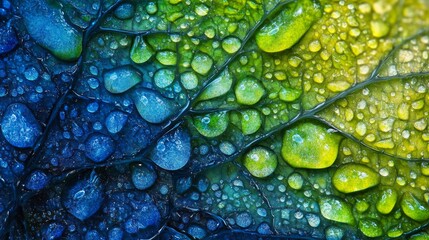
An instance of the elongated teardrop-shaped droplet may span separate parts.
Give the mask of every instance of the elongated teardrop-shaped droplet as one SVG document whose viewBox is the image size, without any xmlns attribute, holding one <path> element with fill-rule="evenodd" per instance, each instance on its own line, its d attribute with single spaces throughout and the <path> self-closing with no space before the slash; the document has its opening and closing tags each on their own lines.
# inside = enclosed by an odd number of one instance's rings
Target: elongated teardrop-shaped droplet
<svg viewBox="0 0 429 240">
<path fill-rule="evenodd" d="M 138 63 L 144 63 L 148 61 L 154 54 L 155 53 L 151 46 L 146 43 L 143 37 L 139 36 L 137 36 L 134 41 L 133 45 L 130 52 L 130 57 L 133 62 Z"/>
<path fill-rule="evenodd" d="M 146 89 L 137 89 L 133 97 L 134 102 L 138 111 L 142 118 L 151 123 L 161 123 L 173 114 L 175 109 L 175 105 L 171 100 L 164 97 L 158 93 L 154 91 Z"/>
<path fill-rule="evenodd" d="M 158 142 L 152 153 L 151 158 L 158 166 L 164 169 L 169 170 L 177 170 L 185 166 L 188 162 L 190 158 L 191 150 L 191 145 L 189 133 L 185 129 L 179 128 L 174 131 L 168 133 L 161 138 Z"/>
<path fill-rule="evenodd" d="M 9 105 L 3 115 L 3 118 L 1 124 L 1 130 L 3 135 L 8 142 L 12 145 L 16 147 L 23 148 L 32 147 L 36 143 L 37 139 L 41 134 L 42 130 L 40 125 L 29 108 L 25 105 L 21 103 L 14 103 Z"/>
<path fill-rule="evenodd" d="M 290 48 L 302 38 L 303 36 L 310 28 L 322 15 L 322 9 L 320 3 L 316 0 L 301 0 L 303 1 L 298 1 L 288 4 L 287 8 L 281 12 L 275 18 L 268 22 L 268 24 L 262 27 L 260 31 L 256 35 L 256 41 L 259 48 L 266 52 L 279 52 Z"/>
<path fill-rule="evenodd" d="M 29 33 L 32 38 L 43 47 L 50 51 L 54 55 L 60 59 L 69 61 L 77 59 L 80 55 L 82 51 L 82 33 L 79 32 L 67 23 L 60 5 L 54 1 L 38 0 L 33 1 L 22 1 L 21 7 L 23 19 Z"/>
<path fill-rule="evenodd" d="M 125 66 L 121 67 L 107 71 L 103 75 L 105 87 L 109 92 L 116 94 L 125 92 L 143 80 L 138 70 L 133 67 L 129 66 Z"/>
</svg>

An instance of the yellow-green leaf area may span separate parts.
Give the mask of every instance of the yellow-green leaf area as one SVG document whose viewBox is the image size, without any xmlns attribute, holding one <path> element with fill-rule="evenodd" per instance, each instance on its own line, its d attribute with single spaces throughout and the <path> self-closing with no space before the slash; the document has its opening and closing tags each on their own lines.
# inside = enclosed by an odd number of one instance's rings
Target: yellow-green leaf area
<svg viewBox="0 0 429 240">
<path fill-rule="evenodd" d="M 339 143 L 342 137 L 330 131 L 324 127 L 312 123 L 306 122 L 307 123 L 302 123 L 286 131 L 283 138 L 283 143 L 281 151 L 284 160 L 290 165 L 297 168 L 320 169 L 330 167 L 335 161 L 337 157 Z"/>
<path fill-rule="evenodd" d="M 291 48 L 294 44 L 300 40 L 313 24 L 316 21 L 322 16 L 322 9 L 320 3 L 316 0 L 303 0 L 291 3 L 273 19 L 268 22 L 256 35 L 256 41 L 258 45 L 263 51 L 272 53 L 275 52 L 279 52 Z"/>
<path fill-rule="evenodd" d="M 363 219 L 359 221 L 359 228 L 362 233 L 366 236 L 372 238 L 379 237 L 383 235 L 383 230 L 380 222 L 374 219 Z"/>
<path fill-rule="evenodd" d="M 245 156 L 243 162 L 244 165 L 253 177 L 262 178 L 270 176 L 275 170 L 277 166 L 277 157 L 273 151 L 264 147 L 256 147 L 248 152 Z"/>
<path fill-rule="evenodd" d="M 428 240 L 429 238 L 429 234 L 425 233 L 417 233 L 419 234 L 415 234 L 410 237 L 410 240 Z"/>
<path fill-rule="evenodd" d="M 380 197 L 376 204 L 376 207 L 379 212 L 383 214 L 388 214 L 392 211 L 396 204 L 398 197 L 397 191 L 395 189 L 389 188 L 384 190 L 383 190 L 380 195 Z"/>
<path fill-rule="evenodd" d="M 207 100 L 221 96 L 227 93 L 231 88 L 233 81 L 232 77 L 228 70 L 226 70 L 222 72 L 220 76 L 211 82 L 201 94 L 198 99 L 199 100 Z"/>
<path fill-rule="evenodd" d="M 235 93 L 237 100 L 238 103 L 245 105 L 251 105 L 255 104 L 260 101 L 264 94 L 265 94 L 265 90 L 262 84 L 256 79 L 252 77 L 247 77 L 238 82 L 238 83 L 235 88 Z"/>
<path fill-rule="evenodd" d="M 256 110 L 250 109 L 248 110 L 244 110 L 241 114 L 241 126 L 243 134 L 248 135 L 252 134 L 258 131 L 260 128 L 262 124 L 262 119 L 261 114 Z"/>
<path fill-rule="evenodd" d="M 405 215 L 414 220 L 420 222 L 425 221 L 429 219 L 429 207 L 427 203 L 424 203 L 420 200 L 415 197 L 412 193 L 408 192 L 405 192 L 403 196 L 401 202 L 401 208 Z"/>
<path fill-rule="evenodd" d="M 378 173 L 372 169 L 364 165 L 360 164 L 353 163 L 349 163 L 340 166 L 335 172 L 333 176 L 333 184 L 338 191 L 345 193 L 350 193 L 364 190 L 379 184 L 380 180 Z"/>
<path fill-rule="evenodd" d="M 154 54 L 155 53 L 151 46 L 148 45 L 145 41 L 143 37 L 139 36 L 137 36 L 134 40 L 134 42 L 130 52 L 130 58 L 131 58 L 133 62 L 138 63 L 138 64 L 147 62 Z"/>
<path fill-rule="evenodd" d="M 334 197 L 324 197 L 320 199 L 319 204 L 320 210 L 323 217 L 327 219 L 332 221 L 354 225 L 355 221 L 354 217 L 353 216 L 352 209 L 350 205 L 342 200 Z"/>
<path fill-rule="evenodd" d="M 292 102 L 298 99 L 301 95 L 302 91 L 300 90 L 295 89 L 291 88 L 284 88 L 280 90 L 279 94 L 279 98 L 284 101 L 287 102 Z"/>
</svg>

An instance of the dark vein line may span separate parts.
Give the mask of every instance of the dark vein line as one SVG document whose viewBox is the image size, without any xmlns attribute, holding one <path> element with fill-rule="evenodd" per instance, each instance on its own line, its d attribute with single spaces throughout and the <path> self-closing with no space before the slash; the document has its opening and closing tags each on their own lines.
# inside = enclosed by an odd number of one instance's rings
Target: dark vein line
<svg viewBox="0 0 429 240">
<path fill-rule="evenodd" d="M 271 223 L 275 234 L 279 234 L 278 230 L 276 228 L 275 219 L 272 206 L 270 201 L 269 200 L 269 199 L 262 190 L 258 183 L 251 175 L 249 171 L 236 161 L 233 161 L 233 163 L 241 172 L 244 177 L 255 189 L 261 196 L 263 200 L 267 206 L 268 207 L 271 219 Z"/>
<path fill-rule="evenodd" d="M 419 158 L 410 158 L 404 157 L 391 153 L 389 153 L 383 150 L 378 149 L 366 143 L 360 139 L 359 139 L 352 134 L 340 129 L 330 122 L 322 117 L 317 115 L 311 117 L 311 119 L 318 121 L 331 128 L 335 130 L 339 133 L 343 135 L 345 137 L 353 141 L 362 146 L 371 150 L 376 153 L 381 154 L 385 156 L 394 158 L 400 160 L 410 162 L 417 162 L 428 161 L 429 159 L 429 158 L 423 158 L 425 157 Z"/>
<path fill-rule="evenodd" d="M 85 57 L 87 51 L 87 47 L 86 47 L 93 36 L 94 31 L 98 28 L 101 23 L 109 13 L 115 10 L 124 0 L 118 0 L 105 11 L 103 11 L 101 5 L 97 17 L 83 33 L 82 46 L 82 52 L 76 63 L 72 74 L 73 76 L 71 83 L 64 94 L 59 98 L 52 110 L 49 116 L 47 124 L 44 132 L 41 138 L 39 138 L 34 147 L 31 159 L 35 158 L 38 159 L 40 154 L 40 149 L 46 141 L 49 132 L 52 127 L 54 122 L 57 118 L 58 113 L 74 87 L 77 81 L 76 80 L 81 72 L 83 71 L 83 65 Z M 33 162 L 32 160 L 28 162 Z"/>
<path fill-rule="evenodd" d="M 143 149 L 132 155 L 120 157 L 123 159 L 128 159 L 115 162 L 111 162 L 103 164 L 93 165 L 90 167 L 80 167 L 79 170 L 83 169 L 108 166 L 117 165 L 139 161 L 149 154 L 154 147 L 162 136 L 178 127 L 182 122 L 183 117 L 189 114 L 192 108 L 192 105 L 203 91 L 207 88 L 207 86 L 217 78 L 228 66 L 231 62 L 235 60 L 244 52 L 243 50 L 247 44 L 254 35 L 258 29 L 262 26 L 267 18 L 271 16 L 271 13 L 276 12 L 284 6 L 295 0 L 287 0 L 289 1 L 282 2 L 278 4 L 272 9 L 270 13 L 264 15 L 261 19 L 247 34 L 243 40 L 240 49 L 223 63 L 219 68 L 214 69 L 203 85 L 185 104 L 178 112 L 161 127 L 161 131 L 155 135 L 149 143 L 147 147 Z"/>
<path fill-rule="evenodd" d="M 97 33 L 103 32 L 107 33 L 111 33 L 120 34 L 128 36 L 146 36 L 154 34 L 172 34 L 183 35 L 183 33 L 177 32 L 157 30 L 151 29 L 153 30 L 138 31 L 122 29 L 118 29 L 106 27 L 99 27 L 97 31 Z"/>
</svg>

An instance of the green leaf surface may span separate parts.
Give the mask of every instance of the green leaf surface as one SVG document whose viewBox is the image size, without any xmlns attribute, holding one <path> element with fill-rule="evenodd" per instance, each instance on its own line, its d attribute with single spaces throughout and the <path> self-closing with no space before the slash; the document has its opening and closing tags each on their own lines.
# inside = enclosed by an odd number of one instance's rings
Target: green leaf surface
<svg viewBox="0 0 429 240">
<path fill-rule="evenodd" d="M 150 153 L 162 136 L 180 127 L 187 127 L 191 141 L 191 158 L 179 166 L 177 178 L 191 175 L 194 186 L 173 196 L 178 199 L 187 199 L 191 196 L 192 201 L 176 201 L 175 209 L 197 209 L 211 213 L 222 219 L 227 229 L 243 229 L 254 232 L 264 223 L 268 223 L 272 234 L 282 236 L 304 232 L 317 238 L 340 239 L 362 239 L 376 237 L 409 237 L 429 225 L 429 163 L 429 94 L 429 6 L 427 1 L 401 0 L 346 1 L 310 0 L 283 1 L 279 0 L 187 1 L 171 0 L 147 2 L 131 1 L 135 8 L 134 17 L 120 16 L 104 18 L 95 25 L 94 35 L 84 35 L 84 46 L 80 60 L 82 74 L 72 87 L 76 96 L 83 99 L 96 99 L 116 106 L 122 111 L 138 114 L 160 132 L 147 145 L 131 155 L 115 159 L 113 165 L 140 161 Z M 109 87 L 92 87 L 87 79 L 100 77 L 102 72 L 120 69 L 129 65 L 138 72 L 139 79 L 128 82 L 109 82 Z M 202 191 L 196 182 L 201 178 L 210 184 Z M 252 223 L 243 226 L 242 217 L 250 215 Z M 56 53 L 42 42 L 42 46 Z"/>
</svg>

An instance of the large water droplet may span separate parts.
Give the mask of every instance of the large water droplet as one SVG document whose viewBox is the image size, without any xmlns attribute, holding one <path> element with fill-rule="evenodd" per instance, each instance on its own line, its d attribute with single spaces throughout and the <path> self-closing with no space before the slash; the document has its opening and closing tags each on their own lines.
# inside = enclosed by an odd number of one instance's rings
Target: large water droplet
<svg viewBox="0 0 429 240">
<path fill-rule="evenodd" d="M 30 174 L 25 183 L 25 187 L 29 190 L 37 191 L 42 189 L 48 184 L 49 180 L 48 176 L 44 172 L 39 170 L 35 170 Z"/>
<path fill-rule="evenodd" d="M 198 86 L 199 80 L 198 82 L 198 78 L 196 74 L 192 72 L 186 72 L 181 75 L 181 82 L 184 88 L 188 90 L 190 90 L 194 89 Z"/>
<path fill-rule="evenodd" d="M 134 42 L 130 52 L 130 56 L 132 61 L 136 63 L 144 63 L 148 61 L 153 55 L 155 53 L 153 49 L 147 44 L 142 36 L 137 36 L 134 40 Z"/>
<path fill-rule="evenodd" d="M 145 89 L 137 89 L 133 97 L 134 102 L 138 111 L 142 118 L 151 123 L 160 123 L 164 121 L 174 113 L 175 108 L 175 104 L 170 100 L 162 96 L 158 93 L 151 90 Z"/>
<path fill-rule="evenodd" d="M 82 34 L 68 24 L 61 9 L 61 5 L 57 3 L 48 4 L 48 1 L 42 0 L 37 0 L 33 1 L 22 1 L 20 5 L 22 11 L 21 11 L 24 22 L 31 37 L 42 46 L 47 49 L 58 58 L 69 61 L 77 59 L 80 55 L 82 50 Z"/>
<path fill-rule="evenodd" d="M 117 94 L 118 93 L 122 93 L 128 90 L 143 80 L 138 70 L 133 67 L 129 66 L 125 66 L 106 71 L 103 76 L 105 87 L 109 92 Z"/>
<path fill-rule="evenodd" d="M 299 41 L 308 30 L 322 15 L 322 10 L 321 6 L 317 1 L 311 0 L 305 0 L 289 3 L 286 8 L 264 26 L 261 29 L 256 35 L 256 42 L 261 49 L 266 52 L 279 52 L 292 47 L 295 43 Z"/>
<path fill-rule="evenodd" d="M 223 111 L 225 112 L 213 113 L 202 116 L 198 116 L 194 118 L 194 124 L 198 132 L 202 135 L 206 137 L 215 137 L 220 135 L 225 132 L 228 126 L 229 118 L 227 112 Z"/>
<path fill-rule="evenodd" d="M 63 203 L 68 212 L 74 216 L 82 221 L 90 217 L 97 212 L 101 205 L 104 199 L 103 192 L 103 187 L 96 173 L 92 172 L 90 176 L 83 180 L 78 181 L 68 189 L 63 199 Z M 78 198 L 75 197 L 77 194 L 80 195 Z"/>
<path fill-rule="evenodd" d="M 207 55 L 202 53 L 199 53 L 195 55 L 191 63 L 191 66 L 194 71 L 202 75 L 206 75 L 211 69 L 213 64 L 213 60 Z"/>
<path fill-rule="evenodd" d="M 236 52 L 240 49 L 241 45 L 241 40 L 235 37 L 226 37 L 222 42 L 222 47 L 226 52 L 231 54 Z"/>
<path fill-rule="evenodd" d="M 36 141 L 41 134 L 42 130 L 40 125 L 29 108 L 25 105 L 20 103 L 14 103 L 9 105 L 3 115 L 3 118 L 1 124 L 1 128 L 3 135 L 8 142 L 12 145 L 16 147 L 23 148 L 32 147 L 36 142 Z"/>
<path fill-rule="evenodd" d="M 85 155 L 90 159 L 95 162 L 101 162 L 107 159 L 114 152 L 115 148 L 115 144 L 113 140 L 108 136 L 99 133 L 95 133 L 91 135 L 90 135 L 86 141 L 85 144 Z"/>
<path fill-rule="evenodd" d="M 221 96 L 227 93 L 230 89 L 232 85 L 233 80 L 227 68 L 226 70 L 222 72 L 220 76 L 211 82 L 201 94 L 198 99 L 201 100 L 207 100 Z"/>
<path fill-rule="evenodd" d="M 122 130 L 122 129 L 125 125 L 128 119 L 128 115 L 123 112 L 119 111 L 114 111 L 110 113 L 109 114 L 106 118 L 105 123 L 106 127 L 109 132 L 114 134 L 117 133 Z"/>
<path fill-rule="evenodd" d="M 168 69 L 161 69 L 157 71 L 154 76 L 154 82 L 157 87 L 161 88 L 165 88 L 172 84 L 174 80 L 175 76 L 175 74 L 172 70 Z"/>
<path fill-rule="evenodd" d="M 151 155 L 151 159 L 160 167 L 167 170 L 177 170 L 185 166 L 188 162 L 190 158 L 191 150 L 191 146 L 189 133 L 185 129 L 179 128 L 174 131 L 168 133 L 161 138 L 158 142 Z M 157 147 L 163 145 L 161 149 Z"/>
<path fill-rule="evenodd" d="M 140 164 L 132 166 L 132 170 L 131 175 L 132 181 L 135 187 L 140 190 L 144 190 L 150 187 L 155 183 L 157 176 L 153 168 L 147 165 L 143 164 Z"/>
<path fill-rule="evenodd" d="M 262 97 L 265 93 L 265 89 L 264 88 L 260 82 L 253 78 L 248 77 L 239 81 L 235 88 L 235 93 L 237 100 L 238 103 L 246 105 L 252 105 L 258 102 Z"/>
</svg>

